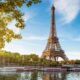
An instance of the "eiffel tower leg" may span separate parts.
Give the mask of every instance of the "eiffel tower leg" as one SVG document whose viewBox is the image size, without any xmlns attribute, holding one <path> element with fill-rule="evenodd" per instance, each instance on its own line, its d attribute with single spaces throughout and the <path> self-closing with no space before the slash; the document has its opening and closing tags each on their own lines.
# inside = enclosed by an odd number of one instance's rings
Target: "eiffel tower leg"
<svg viewBox="0 0 80 80">
<path fill-rule="evenodd" d="M 49 60 L 51 60 L 52 59 L 50 55 Z"/>
<path fill-rule="evenodd" d="M 58 61 L 58 57 L 56 57 L 56 61 Z"/>
<path fill-rule="evenodd" d="M 54 61 L 58 61 L 58 57 L 54 57 Z"/>
<path fill-rule="evenodd" d="M 56 57 L 54 57 L 54 61 L 56 61 Z"/>
</svg>

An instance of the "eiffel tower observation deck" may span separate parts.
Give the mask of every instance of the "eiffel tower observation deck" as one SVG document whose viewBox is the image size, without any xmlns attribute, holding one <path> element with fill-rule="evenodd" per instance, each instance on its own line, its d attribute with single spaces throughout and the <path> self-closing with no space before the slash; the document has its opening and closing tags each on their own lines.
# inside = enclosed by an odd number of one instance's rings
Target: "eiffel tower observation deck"
<svg viewBox="0 0 80 80">
<path fill-rule="evenodd" d="M 56 32 L 55 19 L 55 8 L 56 7 L 52 6 L 51 11 L 51 25 L 50 32 L 47 44 L 45 49 L 42 54 L 42 57 L 44 57 L 48 59 L 57 61 L 60 56 L 63 60 L 68 60 L 67 56 L 66 55 L 62 49 L 59 42 Z"/>
</svg>

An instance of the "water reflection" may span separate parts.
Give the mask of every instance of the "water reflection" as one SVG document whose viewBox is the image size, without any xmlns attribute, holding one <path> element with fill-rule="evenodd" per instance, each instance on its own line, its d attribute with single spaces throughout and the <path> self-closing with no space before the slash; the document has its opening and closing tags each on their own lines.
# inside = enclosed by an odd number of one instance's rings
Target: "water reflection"
<svg viewBox="0 0 80 80">
<path fill-rule="evenodd" d="M 44 73 L 43 76 L 43 80 L 66 80 L 66 74 L 68 73 L 59 73 L 56 72 L 52 73 Z"/>
<path fill-rule="evenodd" d="M 69 72 L 71 73 L 65 72 L 20 72 L 22 73 L 14 72 L 0 72 L 0 80 L 80 80 L 80 72 Z"/>
<path fill-rule="evenodd" d="M 30 72 L 23 72 L 21 73 L 17 73 L 17 75 L 20 76 L 16 79 L 19 80 L 30 80 L 31 74 Z"/>
<path fill-rule="evenodd" d="M 19 75 L 17 75 L 13 73 L 14 74 L 5 72 L 0 72 L 0 80 L 17 80 L 18 76 Z"/>
<path fill-rule="evenodd" d="M 31 76 L 31 80 L 38 80 L 38 72 L 32 72 Z"/>
</svg>

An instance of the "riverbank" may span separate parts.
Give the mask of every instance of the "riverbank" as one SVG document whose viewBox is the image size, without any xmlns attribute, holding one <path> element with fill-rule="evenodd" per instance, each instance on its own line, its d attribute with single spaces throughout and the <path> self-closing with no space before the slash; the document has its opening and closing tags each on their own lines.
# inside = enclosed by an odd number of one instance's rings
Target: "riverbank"
<svg viewBox="0 0 80 80">
<path fill-rule="evenodd" d="M 71 68 L 67 67 L 61 68 L 63 67 L 43 67 L 41 68 L 37 67 L 33 68 L 35 67 L 29 68 L 31 67 L 27 68 L 29 67 L 25 67 L 23 68 L 17 68 L 17 71 L 38 71 L 51 72 L 58 72 L 71 71 L 78 71 L 76 72 L 80 71 L 80 68 L 76 67 Z"/>
<path fill-rule="evenodd" d="M 0 72 L 4 72 L 7 71 L 5 72 L 10 71 L 8 72 L 13 71 L 19 72 L 30 71 L 38 71 L 51 72 L 60 72 L 69 71 L 73 71 L 80 72 L 80 67 L 72 67 L 68 66 L 58 67 L 45 67 L 41 66 L 43 67 L 39 66 L 31 66 L 19 67 L 15 66 L 17 67 L 0 67 Z"/>
</svg>

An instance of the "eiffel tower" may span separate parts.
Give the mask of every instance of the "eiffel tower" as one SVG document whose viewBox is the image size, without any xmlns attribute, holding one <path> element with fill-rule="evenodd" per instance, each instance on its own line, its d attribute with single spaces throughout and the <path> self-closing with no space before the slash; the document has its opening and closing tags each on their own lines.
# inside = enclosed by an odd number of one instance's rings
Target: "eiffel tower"
<svg viewBox="0 0 80 80">
<path fill-rule="evenodd" d="M 52 6 L 51 11 L 51 27 L 49 36 L 46 48 L 45 49 L 42 54 L 42 57 L 44 57 L 51 60 L 57 61 L 60 56 L 63 60 L 68 60 L 68 59 L 61 47 L 56 33 L 55 20 L 55 8 L 56 7 Z"/>
</svg>

